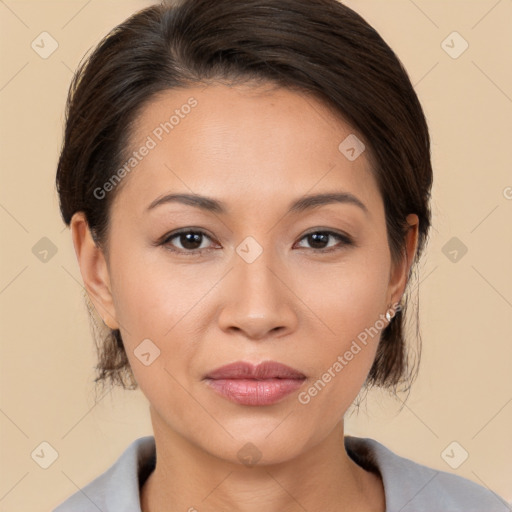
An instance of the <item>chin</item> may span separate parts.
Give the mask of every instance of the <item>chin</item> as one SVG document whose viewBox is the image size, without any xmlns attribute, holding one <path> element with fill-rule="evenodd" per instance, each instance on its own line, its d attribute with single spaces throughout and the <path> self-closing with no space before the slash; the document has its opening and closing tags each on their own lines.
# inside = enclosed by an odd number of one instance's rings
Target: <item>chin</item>
<svg viewBox="0 0 512 512">
<path fill-rule="evenodd" d="M 247 436 L 243 439 L 238 439 L 228 443 L 228 446 L 217 445 L 212 447 L 212 454 L 227 461 L 227 462 L 249 468 L 279 464 L 284 463 L 296 457 L 300 454 L 295 443 L 292 436 L 288 436 L 288 444 L 283 444 L 282 439 L 277 438 L 273 440 L 265 439 L 265 435 L 260 435 L 260 438 L 251 438 Z"/>
<path fill-rule="evenodd" d="M 210 438 L 207 446 L 203 438 L 200 445 L 202 449 L 227 462 L 249 467 L 284 463 L 297 457 L 310 446 L 314 446 L 317 432 L 310 435 L 302 428 L 291 428 L 291 425 L 285 425 L 289 420 L 258 423 L 254 421 L 239 423 L 237 428 L 231 428 L 228 424 L 224 425 L 233 438 L 223 435 L 218 439 Z"/>
</svg>

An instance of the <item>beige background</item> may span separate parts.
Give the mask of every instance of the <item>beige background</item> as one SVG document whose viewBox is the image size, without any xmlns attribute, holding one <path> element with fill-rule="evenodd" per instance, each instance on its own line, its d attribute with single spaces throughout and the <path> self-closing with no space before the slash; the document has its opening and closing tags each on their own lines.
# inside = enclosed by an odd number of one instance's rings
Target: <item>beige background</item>
<svg viewBox="0 0 512 512">
<path fill-rule="evenodd" d="M 406 405 L 399 414 L 399 403 L 372 392 L 365 408 L 347 418 L 347 433 L 375 438 L 399 454 L 432 467 L 462 475 L 491 489 L 512 503 L 512 273 L 509 266 L 512 259 L 512 126 L 512 1 L 353 0 L 346 3 L 364 16 L 383 36 L 403 61 L 424 107 L 431 128 L 435 179 L 433 197 L 434 229 L 419 271 L 420 320 L 423 342 L 423 356 L 420 374 Z M 0 80 L 1 135 L 0 226 L 2 238 L 0 281 L 1 339 L 0 461 L 0 511 L 48 511 L 109 467 L 133 439 L 152 433 L 146 400 L 140 392 L 116 390 L 94 404 L 93 385 L 95 354 L 82 294 L 81 279 L 68 231 L 61 223 L 53 180 L 62 133 L 64 101 L 72 72 L 82 55 L 116 24 L 150 1 L 26 1 L 0 0 L 1 63 Z M 48 59 L 41 58 L 30 46 L 44 30 L 50 33 L 60 46 Z M 470 44 L 467 50 L 455 60 L 446 53 L 441 43 L 455 30 Z M 58 457 L 48 469 L 42 469 L 30 455 L 45 440 L 58 452 Z M 58 252 L 43 263 L 31 251 L 43 236 L 51 240 Z M 450 261 L 442 249 L 454 236 L 469 249 L 458 261 Z M 470 456 L 457 470 L 449 466 L 440 454 L 455 440 L 454 460 L 466 449 Z M 450 38 L 451 52 L 461 48 L 462 40 Z"/>
</svg>

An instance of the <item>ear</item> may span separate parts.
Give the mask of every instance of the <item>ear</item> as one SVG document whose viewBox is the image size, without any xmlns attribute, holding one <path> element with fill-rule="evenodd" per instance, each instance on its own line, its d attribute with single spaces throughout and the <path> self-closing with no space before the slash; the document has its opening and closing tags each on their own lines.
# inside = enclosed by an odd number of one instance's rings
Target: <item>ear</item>
<svg viewBox="0 0 512 512">
<path fill-rule="evenodd" d="M 107 264 L 103 252 L 96 244 L 93 239 L 84 212 L 76 212 L 71 219 L 70 226 L 75 252 L 84 284 L 87 292 L 96 310 L 107 326 L 114 330 L 119 328 L 116 318 L 116 314 L 111 291 L 110 279 Z"/>
<path fill-rule="evenodd" d="M 398 264 L 394 264 L 390 274 L 389 295 L 389 304 L 394 304 L 399 301 L 404 293 L 406 287 L 410 269 L 416 255 L 418 241 L 419 225 L 419 220 L 417 214 L 409 214 L 406 219 L 409 226 L 406 236 L 405 244 L 406 254 Z"/>
</svg>

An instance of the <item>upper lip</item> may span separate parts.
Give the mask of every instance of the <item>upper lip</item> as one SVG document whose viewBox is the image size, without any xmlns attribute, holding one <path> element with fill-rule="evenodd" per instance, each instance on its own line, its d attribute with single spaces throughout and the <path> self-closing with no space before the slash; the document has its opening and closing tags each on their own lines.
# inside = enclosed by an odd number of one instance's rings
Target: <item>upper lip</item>
<svg viewBox="0 0 512 512">
<path fill-rule="evenodd" d="M 305 375 L 298 371 L 286 365 L 273 361 L 263 361 L 256 365 L 249 362 L 242 361 L 238 361 L 233 363 L 220 367 L 208 373 L 205 378 L 216 379 L 252 379 L 261 380 L 275 378 L 304 379 Z"/>
</svg>

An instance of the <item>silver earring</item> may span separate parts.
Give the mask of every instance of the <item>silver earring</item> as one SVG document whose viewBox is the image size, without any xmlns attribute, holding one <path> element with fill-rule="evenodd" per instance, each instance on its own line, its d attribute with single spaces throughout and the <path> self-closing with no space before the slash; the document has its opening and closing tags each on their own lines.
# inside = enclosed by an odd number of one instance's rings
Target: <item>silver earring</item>
<svg viewBox="0 0 512 512">
<path fill-rule="evenodd" d="M 389 308 L 386 312 L 385 316 L 388 322 L 391 322 L 392 317 L 393 318 L 390 313 Z"/>
</svg>

